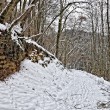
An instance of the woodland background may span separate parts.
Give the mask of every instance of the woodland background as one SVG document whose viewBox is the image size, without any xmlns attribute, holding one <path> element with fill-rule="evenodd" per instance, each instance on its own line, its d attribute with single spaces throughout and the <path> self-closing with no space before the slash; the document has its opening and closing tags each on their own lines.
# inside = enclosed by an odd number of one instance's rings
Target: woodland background
<svg viewBox="0 0 110 110">
<path fill-rule="evenodd" d="M 30 37 L 34 40 L 39 44 L 55 55 L 57 58 L 63 62 L 64 66 L 70 69 L 73 68 L 83 70 L 99 76 L 103 77 L 107 80 L 110 80 L 110 0 L 75 0 L 70 0 L 72 1 L 64 0 L 0 0 L 0 23 L 4 24 L 8 23 L 12 25 L 11 26 L 8 31 L 10 32 L 10 31 L 13 27 L 13 26 L 18 24 L 22 27 L 23 31 L 21 32 L 19 36 L 25 36 Z"/>
</svg>

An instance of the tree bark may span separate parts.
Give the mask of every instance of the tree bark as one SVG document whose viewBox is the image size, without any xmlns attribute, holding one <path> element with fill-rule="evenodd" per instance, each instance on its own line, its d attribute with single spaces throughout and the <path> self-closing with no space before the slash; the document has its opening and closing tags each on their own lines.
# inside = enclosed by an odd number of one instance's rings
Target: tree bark
<svg viewBox="0 0 110 110">
<path fill-rule="evenodd" d="M 108 35 L 108 68 L 107 66 L 108 70 L 107 73 L 110 74 L 109 71 L 110 73 L 110 26 L 109 22 L 110 24 L 109 17 L 109 4 L 110 6 L 109 0 L 107 0 L 107 23 Z M 108 77 L 108 76 L 107 75 L 107 77 Z"/>
<path fill-rule="evenodd" d="M 63 7 L 63 2 L 64 1 L 60 0 L 60 13 L 61 13 L 59 17 L 58 27 L 58 31 L 56 41 L 56 53 L 55 54 L 57 58 L 59 57 L 58 52 L 59 54 L 59 42 L 62 30 L 62 24 L 63 12 L 62 13 Z"/>
</svg>

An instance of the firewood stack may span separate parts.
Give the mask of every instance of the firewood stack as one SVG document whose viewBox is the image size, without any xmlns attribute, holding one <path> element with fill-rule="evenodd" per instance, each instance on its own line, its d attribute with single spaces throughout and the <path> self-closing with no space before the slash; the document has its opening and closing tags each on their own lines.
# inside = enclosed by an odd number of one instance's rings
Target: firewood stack
<svg viewBox="0 0 110 110">
<path fill-rule="evenodd" d="M 15 42 L 13 42 L 10 36 L 11 35 L 2 36 L 2 34 L 0 34 L 0 80 L 2 81 L 12 74 L 19 70 L 20 66 L 20 62 L 24 59 L 25 55 L 25 54 L 19 47 Z"/>
<path fill-rule="evenodd" d="M 5 32 L 6 33 L 1 33 L 0 36 L 0 81 L 3 81 L 11 75 L 20 70 L 20 65 L 21 61 L 22 61 L 26 58 L 30 59 L 33 62 L 39 62 L 37 61 L 41 60 L 45 62 L 44 63 L 40 64 L 44 67 L 55 57 L 51 55 L 45 51 L 41 48 L 31 43 L 27 43 L 26 40 L 23 39 L 22 42 L 24 50 L 13 40 L 12 41 L 11 35 L 10 35 Z M 44 61 L 44 58 L 45 57 L 49 58 L 49 61 Z"/>
</svg>

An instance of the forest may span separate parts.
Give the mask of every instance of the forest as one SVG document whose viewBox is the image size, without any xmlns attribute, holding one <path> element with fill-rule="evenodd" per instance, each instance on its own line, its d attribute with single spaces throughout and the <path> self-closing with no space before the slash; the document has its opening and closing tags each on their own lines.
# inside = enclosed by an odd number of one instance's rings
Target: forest
<svg viewBox="0 0 110 110">
<path fill-rule="evenodd" d="M 110 0 L 0 0 L 0 110 L 110 110 Z"/>
</svg>

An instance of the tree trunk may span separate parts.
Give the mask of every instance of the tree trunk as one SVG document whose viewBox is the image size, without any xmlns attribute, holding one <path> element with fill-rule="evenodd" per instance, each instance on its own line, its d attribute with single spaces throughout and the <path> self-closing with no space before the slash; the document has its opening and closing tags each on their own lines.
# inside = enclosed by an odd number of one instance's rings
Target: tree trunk
<svg viewBox="0 0 110 110">
<path fill-rule="evenodd" d="M 60 0 L 60 13 L 61 13 L 59 17 L 58 27 L 58 31 L 56 41 L 56 53 L 55 54 L 58 59 L 59 56 L 59 42 L 62 30 L 62 24 L 63 12 L 62 14 L 63 6 L 63 2 L 64 1 Z"/>
<path fill-rule="evenodd" d="M 109 22 L 110 24 L 109 17 L 109 7 L 110 3 L 109 5 L 109 0 L 107 0 L 107 23 L 108 35 L 108 74 L 110 77 L 110 25 Z M 110 79 L 110 78 L 109 77 L 109 79 Z"/>
</svg>

